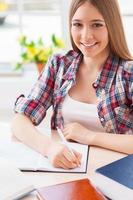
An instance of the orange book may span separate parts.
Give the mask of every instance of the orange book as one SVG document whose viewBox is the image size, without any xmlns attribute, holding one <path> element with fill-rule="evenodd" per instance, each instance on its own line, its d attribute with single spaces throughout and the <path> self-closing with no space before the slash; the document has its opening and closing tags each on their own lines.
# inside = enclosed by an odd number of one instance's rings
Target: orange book
<svg viewBox="0 0 133 200">
<path fill-rule="evenodd" d="M 100 191 L 99 191 L 93 186 L 89 180 L 90 179 L 82 179 L 80 180 L 76 180 L 69 182 L 59 184 L 50 186 L 42 187 L 37 189 L 37 195 L 40 200 L 106 200 L 106 198 L 102 195 Z"/>
</svg>

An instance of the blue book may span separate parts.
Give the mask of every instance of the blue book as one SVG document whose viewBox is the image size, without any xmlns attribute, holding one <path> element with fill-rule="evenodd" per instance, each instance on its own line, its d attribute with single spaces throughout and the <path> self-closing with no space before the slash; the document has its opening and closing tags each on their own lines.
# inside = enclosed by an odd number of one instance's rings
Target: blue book
<svg viewBox="0 0 133 200">
<path fill-rule="evenodd" d="M 118 182 L 119 183 L 124 185 L 128 187 L 129 188 L 133 189 L 133 154 L 128 156 L 127 156 L 123 158 L 113 162 L 109 164 L 97 169 L 96 171 L 99 173 L 103 174 L 103 175 L 108 177 Z"/>
<path fill-rule="evenodd" d="M 131 154 L 113 162 L 97 169 L 96 168 L 96 173 L 93 181 L 94 183 L 105 195 L 114 200 L 133 200 L 133 154 Z"/>
</svg>

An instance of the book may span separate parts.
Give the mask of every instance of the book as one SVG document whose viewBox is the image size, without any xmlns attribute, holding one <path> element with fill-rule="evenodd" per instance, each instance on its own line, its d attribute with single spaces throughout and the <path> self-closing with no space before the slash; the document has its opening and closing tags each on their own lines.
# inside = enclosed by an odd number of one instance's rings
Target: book
<svg viewBox="0 0 133 200">
<path fill-rule="evenodd" d="M 20 170 L 25 171 L 36 171 L 55 172 L 59 172 L 86 173 L 87 170 L 88 158 L 89 149 L 87 145 L 83 145 L 83 144 L 69 142 L 70 146 L 82 154 L 81 166 L 74 169 L 72 169 L 66 170 L 61 168 L 57 168 L 53 167 L 51 163 L 49 162 L 48 158 L 45 157 L 24 144 L 20 142 L 12 141 L 11 138 L 4 137 L 6 138 L 1 138 L 0 143 L 0 156 L 6 158 L 15 164 Z"/>
<path fill-rule="evenodd" d="M 19 199 L 25 196 L 36 189 L 34 187 L 32 184 L 29 180 L 23 173 L 7 160 L 3 158 L 0 157 L 0 200 L 14 200 Z"/>
<path fill-rule="evenodd" d="M 79 179 L 81 180 L 76 180 L 68 182 L 55 185 L 42 187 L 37 189 L 37 195 L 40 200 L 77 200 L 106 200 L 106 199 L 102 194 L 102 193 L 95 188 L 88 179 Z"/>
<path fill-rule="evenodd" d="M 92 180 L 93 183 L 108 197 L 114 200 L 133 200 L 133 154 L 131 154 L 113 162 L 97 169 L 96 168 L 96 173 Z"/>
</svg>

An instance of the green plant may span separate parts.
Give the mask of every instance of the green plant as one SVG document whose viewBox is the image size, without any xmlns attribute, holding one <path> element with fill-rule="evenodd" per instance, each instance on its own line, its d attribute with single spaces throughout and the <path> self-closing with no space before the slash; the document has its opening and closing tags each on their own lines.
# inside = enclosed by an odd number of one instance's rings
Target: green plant
<svg viewBox="0 0 133 200">
<path fill-rule="evenodd" d="M 46 63 L 50 55 L 51 55 L 56 52 L 57 52 L 58 49 L 62 49 L 64 48 L 64 44 L 63 40 L 56 37 L 54 33 L 51 37 L 51 40 L 49 45 L 44 44 L 42 37 L 40 37 L 37 41 L 31 40 L 24 35 L 21 36 L 18 41 L 22 49 L 20 56 L 20 60 L 16 65 L 16 69 L 17 69 L 21 68 L 23 64 L 29 63 L 44 64 Z"/>
</svg>

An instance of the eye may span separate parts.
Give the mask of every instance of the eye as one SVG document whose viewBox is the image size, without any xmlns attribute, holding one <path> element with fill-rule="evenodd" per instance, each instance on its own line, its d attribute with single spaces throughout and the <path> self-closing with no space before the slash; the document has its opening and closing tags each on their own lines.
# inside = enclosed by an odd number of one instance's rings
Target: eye
<svg viewBox="0 0 133 200">
<path fill-rule="evenodd" d="M 100 23 L 95 23 L 91 25 L 93 28 L 100 28 L 104 26 L 104 24 Z"/>
<path fill-rule="evenodd" d="M 72 23 L 72 26 L 77 27 L 77 28 L 82 26 L 82 24 L 77 22 L 76 23 Z"/>
</svg>

